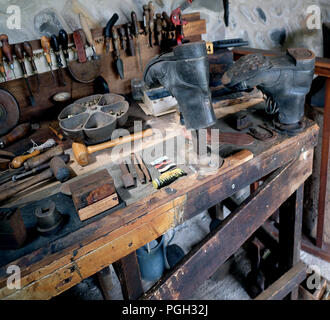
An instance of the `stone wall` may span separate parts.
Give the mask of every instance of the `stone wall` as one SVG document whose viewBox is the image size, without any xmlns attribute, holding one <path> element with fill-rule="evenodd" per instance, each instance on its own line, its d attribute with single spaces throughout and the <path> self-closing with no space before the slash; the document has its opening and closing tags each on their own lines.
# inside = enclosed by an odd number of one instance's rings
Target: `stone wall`
<svg viewBox="0 0 330 320">
<path fill-rule="evenodd" d="M 230 0 L 230 26 L 225 28 L 223 20 L 223 8 L 221 0 L 196 0 L 186 12 L 200 11 L 207 22 L 208 33 L 204 40 L 217 40 L 225 38 L 242 37 L 250 42 L 250 46 L 265 49 L 302 46 L 307 47 L 315 51 L 317 55 L 322 55 L 322 37 L 321 30 L 308 30 L 306 26 L 307 8 L 312 5 L 318 5 L 321 10 L 323 21 L 330 21 L 330 0 Z M 142 5 L 149 0 L 70 0 L 0 0 L 0 30 L 8 34 L 12 43 L 40 38 L 40 33 L 35 29 L 36 15 L 45 9 L 52 8 L 58 17 L 59 22 L 69 32 L 78 23 L 77 17 L 72 11 L 72 2 L 76 1 L 85 8 L 93 19 L 103 26 L 114 12 L 118 13 L 120 17 L 119 23 L 126 23 L 130 16 L 131 10 L 135 10 L 142 20 Z M 5 12 L 10 5 L 19 5 L 22 15 L 22 30 L 10 30 L 7 26 L 7 20 L 10 15 Z M 154 0 L 156 12 L 166 11 L 169 13 L 184 0 Z"/>
</svg>

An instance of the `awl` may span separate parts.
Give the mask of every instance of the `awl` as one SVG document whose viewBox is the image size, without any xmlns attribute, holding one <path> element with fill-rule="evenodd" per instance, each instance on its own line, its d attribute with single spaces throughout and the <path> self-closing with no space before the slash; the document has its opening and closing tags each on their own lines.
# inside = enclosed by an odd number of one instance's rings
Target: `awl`
<svg viewBox="0 0 330 320">
<path fill-rule="evenodd" d="M 119 18 L 118 14 L 115 13 L 108 22 L 105 28 L 105 32 L 106 50 L 107 54 L 110 50 L 110 42 L 112 30 L 113 26 L 115 25 Z"/>
<path fill-rule="evenodd" d="M 52 49 L 53 49 L 56 58 L 58 69 L 58 73 L 59 83 L 62 87 L 66 86 L 66 83 L 65 83 L 63 74 L 62 69 L 63 65 L 60 53 L 60 49 L 57 37 L 55 36 L 57 35 L 52 35 L 50 40 Z"/>
<path fill-rule="evenodd" d="M 32 47 L 30 43 L 26 41 L 23 44 L 24 51 L 26 55 L 27 59 L 30 63 L 33 71 L 33 74 L 36 75 L 37 80 L 38 84 L 38 88 L 37 90 L 39 93 L 40 84 L 40 80 L 37 68 L 34 60 Z"/>
<path fill-rule="evenodd" d="M 41 45 L 45 55 L 46 61 L 49 67 L 55 84 L 56 84 L 56 81 L 55 76 L 53 72 L 52 66 L 52 62 L 50 52 L 51 47 L 50 43 L 50 39 L 45 36 L 42 36 L 41 41 Z"/>
</svg>

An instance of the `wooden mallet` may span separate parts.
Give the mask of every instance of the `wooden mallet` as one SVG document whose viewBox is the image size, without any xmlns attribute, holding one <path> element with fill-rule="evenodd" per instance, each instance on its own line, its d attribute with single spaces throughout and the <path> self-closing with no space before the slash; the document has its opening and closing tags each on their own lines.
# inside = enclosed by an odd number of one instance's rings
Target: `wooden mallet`
<svg viewBox="0 0 330 320">
<path fill-rule="evenodd" d="M 153 135 L 152 129 L 148 129 L 134 134 L 129 135 L 103 143 L 97 145 L 89 146 L 88 147 L 84 144 L 80 142 L 73 142 L 72 147 L 73 153 L 76 160 L 81 166 L 86 166 L 89 162 L 89 154 L 95 153 L 95 152 L 114 147 L 123 144 L 136 141 L 137 140 L 148 137 Z"/>
</svg>

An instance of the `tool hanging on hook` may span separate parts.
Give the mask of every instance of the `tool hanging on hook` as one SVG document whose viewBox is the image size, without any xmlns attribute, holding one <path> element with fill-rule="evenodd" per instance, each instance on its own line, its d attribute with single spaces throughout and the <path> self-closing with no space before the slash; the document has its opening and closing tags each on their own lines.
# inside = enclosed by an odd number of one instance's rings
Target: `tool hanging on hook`
<svg viewBox="0 0 330 320">
<path fill-rule="evenodd" d="M 170 18 L 172 23 L 175 25 L 176 29 L 176 40 L 178 45 L 180 45 L 183 43 L 184 35 L 183 30 L 183 26 L 187 24 L 187 20 L 186 22 L 182 17 L 182 12 L 185 10 L 192 4 L 193 0 L 186 0 L 181 6 L 172 11 Z"/>
<path fill-rule="evenodd" d="M 14 69 L 14 60 L 13 58 L 11 46 L 10 46 L 8 41 L 8 37 L 6 34 L 2 34 L 1 36 L 0 34 L 0 41 L 2 44 L 2 50 L 7 60 L 9 66 L 12 71 L 15 78 L 16 80 L 16 75 Z"/>
</svg>

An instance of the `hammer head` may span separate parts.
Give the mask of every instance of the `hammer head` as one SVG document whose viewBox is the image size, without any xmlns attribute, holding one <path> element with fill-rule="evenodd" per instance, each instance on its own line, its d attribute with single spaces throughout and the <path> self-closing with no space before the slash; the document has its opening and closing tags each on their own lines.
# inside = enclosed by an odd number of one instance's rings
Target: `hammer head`
<svg viewBox="0 0 330 320">
<path fill-rule="evenodd" d="M 85 166 L 88 165 L 89 161 L 88 152 L 87 147 L 81 142 L 73 142 L 72 147 L 73 153 L 76 160 L 81 166 Z"/>
</svg>

